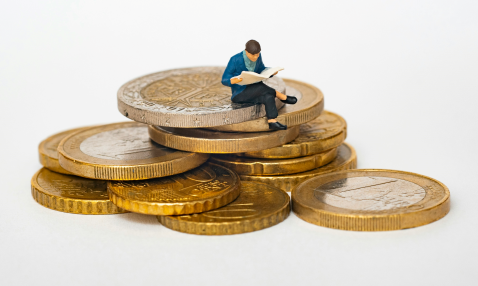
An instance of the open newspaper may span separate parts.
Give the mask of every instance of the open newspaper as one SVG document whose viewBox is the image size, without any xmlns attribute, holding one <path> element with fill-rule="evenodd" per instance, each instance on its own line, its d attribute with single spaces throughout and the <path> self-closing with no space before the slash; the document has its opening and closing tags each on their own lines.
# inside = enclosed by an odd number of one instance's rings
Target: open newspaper
<svg viewBox="0 0 478 286">
<path fill-rule="evenodd" d="M 275 73 L 284 69 L 285 68 L 279 67 L 276 67 L 272 68 L 267 68 L 259 74 L 254 72 L 246 71 L 242 71 L 241 75 L 234 77 L 236 78 L 240 78 L 244 79 L 240 82 L 236 84 L 240 85 L 248 85 L 259 82 L 263 80 L 268 78 Z"/>
</svg>

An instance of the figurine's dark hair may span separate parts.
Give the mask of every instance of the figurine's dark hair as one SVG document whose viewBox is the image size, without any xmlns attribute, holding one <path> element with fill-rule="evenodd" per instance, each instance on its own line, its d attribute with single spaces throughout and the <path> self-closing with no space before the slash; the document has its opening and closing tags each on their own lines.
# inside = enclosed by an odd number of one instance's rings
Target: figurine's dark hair
<svg viewBox="0 0 478 286">
<path fill-rule="evenodd" d="M 251 54 L 257 54 L 261 51 L 261 47 L 259 43 L 257 41 L 253 40 L 250 40 L 246 43 L 245 50 Z"/>
</svg>

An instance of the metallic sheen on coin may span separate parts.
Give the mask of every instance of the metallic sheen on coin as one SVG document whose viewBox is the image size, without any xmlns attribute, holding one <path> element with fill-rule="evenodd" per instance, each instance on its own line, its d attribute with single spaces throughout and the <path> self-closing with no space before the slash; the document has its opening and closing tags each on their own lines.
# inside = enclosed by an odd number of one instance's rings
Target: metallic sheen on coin
<svg viewBox="0 0 478 286">
<path fill-rule="evenodd" d="M 224 125 L 247 121 L 265 116 L 265 107 L 261 104 L 235 104 L 231 102 L 231 89 L 220 82 L 225 67 L 196 67 L 163 71 L 147 75 L 133 80 L 123 85 L 118 92 L 118 109 L 125 116 L 133 120 L 153 125 L 172 127 L 193 128 Z M 276 98 L 276 105 L 279 110 L 285 104 Z"/>
<path fill-rule="evenodd" d="M 159 144 L 172 148 L 191 152 L 206 153 L 235 153 L 255 151 L 282 145 L 295 139 L 299 133 L 299 126 L 289 128 L 285 130 L 270 132 L 242 133 L 235 133 L 214 131 L 205 129 L 191 129 L 153 126 L 149 125 L 149 132 L 150 138 Z"/>
<path fill-rule="evenodd" d="M 175 150 L 159 145 L 150 140 L 147 125 L 134 122 L 125 122 L 98 126 L 87 128 L 66 137 L 61 141 L 58 148 L 60 165 L 66 170 L 76 175 L 88 178 L 110 180 L 138 180 L 168 176 L 184 172 L 194 168 L 205 162 L 210 157 L 206 154 L 191 153 Z"/>
<path fill-rule="evenodd" d="M 298 125 L 309 122 L 320 115 L 324 107 L 324 97 L 322 93 L 318 88 L 306 83 L 294 80 L 284 79 L 286 86 L 286 95 L 295 96 L 298 98 L 298 102 L 293 105 L 287 104 L 279 110 L 279 115 L 276 119 L 281 123 L 286 125 L 289 127 Z M 256 132 L 269 131 L 267 119 L 264 117 L 247 121 L 240 123 L 207 128 L 219 131 L 236 132 Z"/>
<path fill-rule="evenodd" d="M 321 174 L 356 168 L 357 164 L 357 159 L 355 151 L 351 145 L 345 143 L 337 148 L 337 156 L 333 161 L 326 165 L 306 172 L 283 175 L 264 175 L 260 176 L 250 175 L 240 175 L 241 181 L 254 181 L 269 184 L 283 190 L 283 191 L 290 192 L 297 185 L 303 181 Z"/>
<path fill-rule="evenodd" d="M 231 169 L 240 175 L 278 175 L 298 173 L 308 171 L 326 165 L 336 158 L 337 154 L 337 148 L 335 148 L 324 152 L 309 156 L 287 159 L 269 159 L 251 158 L 239 157 L 231 155 L 213 155 L 210 159 L 210 161 L 224 166 Z"/>
<path fill-rule="evenodd" d="M 209 235 L 227 235 L 251 232 L 263 229 L 277 224 L 285 220 L 288 216 L 290 212 L 290 200 L 288 195 L 284 192 L 274 187 L 264 184 L 252 182 L 243 182 L 241 188 L 241 192 L 238 198 L 231 203 L 221 208 L 210 211 L 192 215 L 172 216 L 158 216 L 158 220 L 165 226 L 171 229 L 178 231 L 192 234 Z"/>
<path fill-rule="evenodd" d="M 86 128 L 85 127 L 81 128 L 77 128 L 61 132 L 53 135 L 47 138 L 41 142 L 38 148 L 39 152 L 39 156 L 40 162 L 43 166 L 53 171 L 64 174 L 72 174 L 60 166 L 58 159 L 58 154 L 57 149 L 60 142 L 63 138 L 80 130 Z"/>
<path fill-rule="evenodd" d="M 334 113 L 325 110 L 319 117 L 307 123 L 301 124 L 299 136 L 291 142 L 281 146 L 254 152 L 241 153 L 236 155 L 255 158 L 281 159 L 286 158 L 294 158 L 313 155 L 319 153 L 338 147 L 343 143 L 346 137 L 346 121 L 340 116 Z"/>
<path fill-rule="evenodd" d="M 450 194 L 448 188 L 437 180 L 421 175 L 402 171 L 365 169 L 359 169 L 326 174 L 304 181 L 292 191 L 293 210 L 299 218 L 316 225 L 345 230 L 364 231 L 381 231 L 405 229 L 425 225 L 440 219 L 448 213 L 450 208 Z"/>
<path fill-rule="evenodd" d="M 210 163 L 207 163 L 199 167 L 184 173 L 168 177 L 149 180 L 137 181 L 109 181 L 107 186 L 110 200 L 119 207 L 133 212 L 152 215 L 178 215 L 204 212 L 221 207 L 229 203 L 238 197 L 240 193 L 240 181 L 237 175 L 232 171 L 222 166 Z"/>
<path fill-rule="evenodd" d="M 126 211 L 117 207 L 108 198 L 106 186 L 106 181 L 88 179 L 75 176 L 62 174 L 51 171 L 43 167 L 34 175 L 31 181 L 31 189 L 33 198 L 40 204 L 51 209 L 63 212 L 78 214 L 91 214 L 95 215 L 125 213 Z"/>
</svg>

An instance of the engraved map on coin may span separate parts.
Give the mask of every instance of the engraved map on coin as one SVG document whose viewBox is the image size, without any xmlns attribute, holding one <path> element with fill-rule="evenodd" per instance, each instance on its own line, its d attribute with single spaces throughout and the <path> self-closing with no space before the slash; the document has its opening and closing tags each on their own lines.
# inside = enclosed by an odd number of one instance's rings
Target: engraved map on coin
<svg viewBox="0 0 478 286">
<path fill-rule="evenodd" d="M 46 169 L 43 169 L 38 176 L 37 181 L 40 187 L 50 194 L 60 197 L 79 199 L 102 200 L 108 200 L 108 197 L 106 189 L 106 181 L 89 179 L 79 177 L 70 175 L 66 175 L 53 172 Z"/>
<path fill-rule="evenodd" d="M 135 127 L 123 128 L 102 132 L 94 135 L 84 140 L 80 145 L 80 150 L 84 153 L 90 156 L 103 159 L 118 160 L 138 160 L 159 157 L 177 151 L 157 144 L 150 140 L 148 133 L 148 126 L 143 127 Z"/>
<path fill-rule="evenodd" d="M 172 176 L 142 181 L 123 181 L 111 182 L 111 189 L 116 193 L 128 199 L 151 202 L 163 202 L 167 203 L 174 202 L 185 202 L 200 199 L 204 199 L 215 195 L 219 192 L 223 191 L 234 184 L 236 179 L 231 176 L 231 171 L 221 167 L 210 167 L 204 165 L 184 173 Z"/>
<path fill-rule="evenodd" d="M 154 82 L 142 89 L 141 94 L 146 100 L 162 104 L 166 106 L 183 107 L 204 107 L 230 105 L 231 92 L 229 87 L 223 85 L 221 82 L 222 73 L 216 72 L 201 72 L 183 75 L 174 75 Z"/>
<path fill-rule="evenodd" d="M 412 182 L 400 179 L 383 177 L 354 177 L 350 178 L 345 178 L 322 185 L 316 188 L 314 192 L 314 196 L 323 203 L 336 207 L 354 210 L 369 211 L 376 211 L 389 210 L 409 206 L 418 202 L 425 198 L 426 192 L 422 187 Z"/>
</svg>

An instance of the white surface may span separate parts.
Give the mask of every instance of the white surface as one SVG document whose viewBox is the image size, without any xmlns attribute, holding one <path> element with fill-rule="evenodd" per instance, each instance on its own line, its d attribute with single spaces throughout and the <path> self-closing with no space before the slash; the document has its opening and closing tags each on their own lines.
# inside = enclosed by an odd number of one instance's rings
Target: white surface
<svg viewBox="0 0 478 286">
<path fill-rule="evenodd" d="M 478 205 L 477 174 L 478 32 L 478 1 L 405 1 L 396 1 L 218 1 L 129 1 L 2 1 L 0 9 L 0 80 L 2 140 L 0 231 L 0 285 L 154 285 L 380 285 L 473 285 L 477 278 Z M 344 116 L 349 125 L 348 141 L 357 149 L 360 168 L 385 168 L 410 171 L 437 178 L 450 188 L 452 201 L 451 213 L 439 221 L 423 227 L 400 231 L 368 233 L 333 230 L 306 223 L 292 214 L 285 222 L 269 229 L 242 235 L 211 237 L 182 234 L 162 227 L 153 217 L 137 215 L 88 216 L 60 213 L 40 206 L 30 196 L 30 178 L 39 167 L 37 145 L 44 138 L 59 131 L 79 126 L 126 120 L 116 109 L 116 91 L 126 81 L 148 73 L 172 68 L 207 65 L 223 65 L 252 38 L 261 42 L 264 61 L 267 66 L 285 66 L 279 76 L 302 80 L 320 87 L 325 94 L 326 108 Z"/>
</svg>

